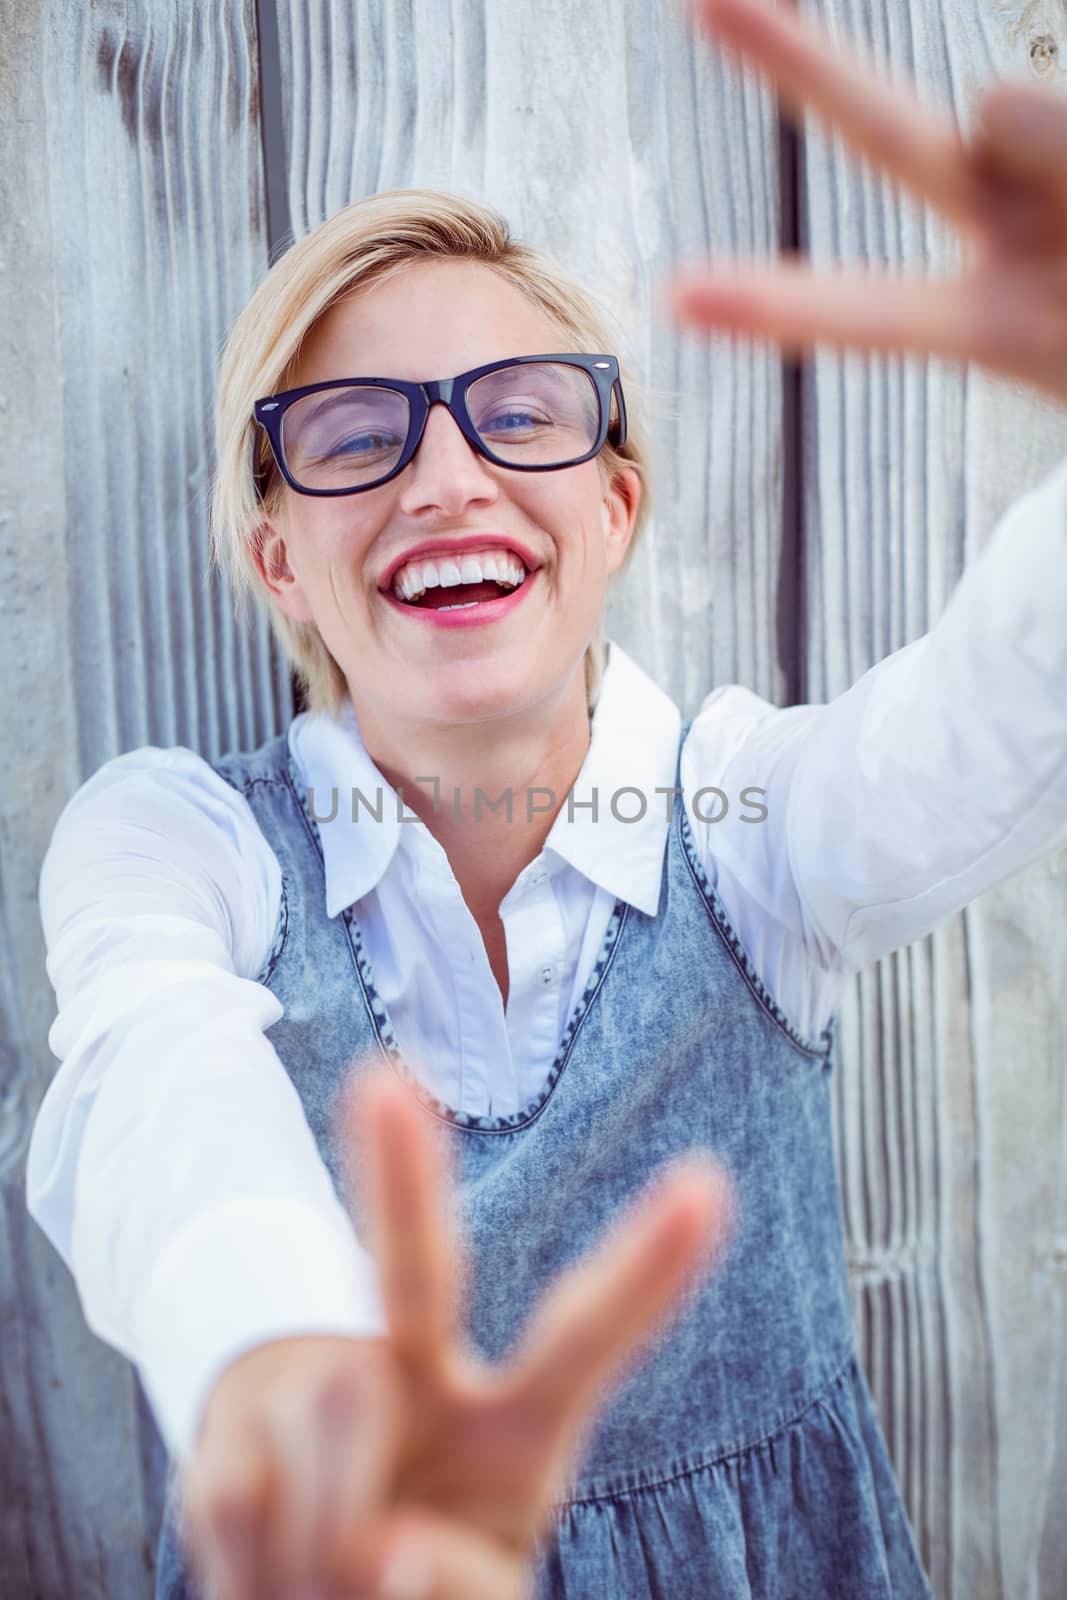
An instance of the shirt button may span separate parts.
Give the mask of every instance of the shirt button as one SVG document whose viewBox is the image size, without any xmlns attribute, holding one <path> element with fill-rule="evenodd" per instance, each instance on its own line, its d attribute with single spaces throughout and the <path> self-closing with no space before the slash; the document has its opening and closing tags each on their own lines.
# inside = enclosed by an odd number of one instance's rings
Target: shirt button
<svg viewBox="0 0 1067 1600">
<path fill-rule="evenodd" d="M 553 974 L 553 968 L 547 964 L 541 970 L 541 974 L 542 982 L 547 985 L 552 982 Z"/>
</svg>

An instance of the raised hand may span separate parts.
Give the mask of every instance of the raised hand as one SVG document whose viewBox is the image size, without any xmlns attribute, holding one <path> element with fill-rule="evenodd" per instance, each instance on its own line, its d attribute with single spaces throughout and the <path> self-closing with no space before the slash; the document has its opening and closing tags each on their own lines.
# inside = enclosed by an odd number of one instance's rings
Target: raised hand
<svg viewBox="0 0 1067 1600">
<path fill-rule="evenodd" d="M 353 1180 L 364 1196 L 390 1330 L 388 1339 L 309 1338 L 274 1341 L 231 1363 L 211 1393 L 194 1456 L 184 1476 L 185 1517 L 196 1570 L 214 1600 L 292 1600 L 296 1597 L 383 1595 L 382 1576 L 391 1569 L 404 1600 L 516 1600 L 526 1592 L 535 1544 L 574 1463 L 583 1429 L 642 1346 L 726 1240 L 731 1210 L 728 1180 L 703 1156 L 676 1162 L 590 1257 L 570 1269 L 546 1293 L 509 1364 L 492 1369 L 460 1344 L 457 1334 L 466 1274 L 457 1241 L 448 1232 L 449 1178 L 426 1131 L 425 1112 L 391 1073 L 363 1073 L 347 1114 Z"/>
<path fill-rule="evenodd" d="M 671 308 L 680 322 L 772 340 L 794 357 L 820 344 L 902 353 L 911 352 L 976 363 L 1067 404 L 1067 94 L 1036 84 L 999 80 L 981 91 L 975 131 L 965 140 L 953 119 L 930 113 L 913 94 L 887 84 L 855 52 L 838 49 L 820 26 L 769 0 L 692 0 L 693 15 L 713 36 L 773 82 L 783 106 L 795 115 L 806 109 L 839 132 L 857 151 L 956 224 L 964 234 L 966 269 L 958 279 L 905 279 L 846 267 L 814 271 L 799 257 L 787 257 L 776 266 L 759 261 L 706 271 L 683 268 L 665 285 Z"/>
</svg>

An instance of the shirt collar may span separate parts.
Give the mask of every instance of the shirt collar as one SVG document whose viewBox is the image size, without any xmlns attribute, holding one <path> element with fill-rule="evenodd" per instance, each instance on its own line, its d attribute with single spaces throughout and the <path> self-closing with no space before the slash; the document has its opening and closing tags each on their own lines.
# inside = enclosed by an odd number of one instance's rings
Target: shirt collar
<svg viewBox="0 0 1067 1600">
<path fill-rule="evenodd" d="M 590 880 L 651 916 L 658 909 L 670 796 L 655 791 L 673 788 L 681 721 L 678 705 L 612 640 L 592 724 L 590 747 L 572 789 L 572 802 L 565 801 L 551 827 L 545 844 Z M 586 804 L 596 798 L 596 812 Z"/>
<path fill-rule="evenodd" d="M 592 722 L 590 747 L 573 786 L 571 803 L 564 799 L 544 846 L 600 887 L 653 916 L 658 907 L 670 803 L 675 776 L 681 713 L 676 703 L 612 640 Z M 419 820 L 401 824 L 399 798 L 370 757 L 362 741 L 354 709 L 349 702 L 338 715 L 301 713 L 290 724 L 289 743 L 297 773 L 303 775 L 323 845 L 327 916 L 333 917 L 374 889 L 390 867 L 404 827 L 412 834 L 425 828 Z M 361 795 L 356 822 L 352 821 L 352 795 Z M 415 817 L 405 804 L 404 815 Z"/>
</svg>

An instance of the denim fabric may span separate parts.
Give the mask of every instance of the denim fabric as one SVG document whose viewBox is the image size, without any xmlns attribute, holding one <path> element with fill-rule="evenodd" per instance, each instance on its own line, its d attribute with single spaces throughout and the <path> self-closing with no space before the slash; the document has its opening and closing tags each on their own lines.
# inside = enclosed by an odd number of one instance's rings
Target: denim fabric
<svg viewBox="0 0 1067 1600">
<path fill-rule="evenodd" d="M 845 1600 L 929 1600 L 931 1592 L 919 1560 L 869 1390 L 855 1355 L 831 1131 L 831 1081 L 835 1023 L 818 1038 L 802 1037 L 775 1003 L 742 948 L 699 862 L 681 796 L 676 793 L 656 916 L 618 901 L 595 967 L 539 1095 L 516 1116 L 484 1117 L 458 1113 L 429 1096 L 410 1075 L 374 982 L 351 909 L 327 919 L 321 846 L 283 735 L 251 753 L 227 756 L 216 769 L 245 795 L 280 864 L 286 891 L 278 938 L 263 978 L 285 1009 L 268 1034 L 298 1091 L 323 1157 L 363 1236 L 358 1197 L 349 1195 L 333 1123 L 334 1101 L 349 1069 L 367 1058 L 389 1060 L 423 1106 L 432 1135 L 450 1148 L 459 1181 L 456 1206 L 473 1262 L 468 1337 L 484 1357 L 503 1359 L 548 1283 L 589 1247 L 667 1159 L 698 1146 L 711 1149 L 733 1173 L 739 1204 L 734 1235 L 726 1256 L 616 1390 L 588 1432 L 579 1466 L 538 1553 L 535 1600 Z M 161 1532 L 156 1600 L 198 1600 L 183 1566 L 172 1504 Z"/>
</svg>

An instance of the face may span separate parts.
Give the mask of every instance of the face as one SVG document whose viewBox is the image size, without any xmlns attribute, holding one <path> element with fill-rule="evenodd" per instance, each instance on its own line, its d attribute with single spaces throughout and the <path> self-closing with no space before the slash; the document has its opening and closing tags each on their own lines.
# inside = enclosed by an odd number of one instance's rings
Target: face
<svg viewBox="0 0 1067 1600">
<path fill-rule="evenodd" d="M 620 566 L 631 538 L 641 482 L 630 468 L 608 486 L 598 458 L 553 472 L 517 472 L 493 464 L 471 448 L 444 405 L 434 405 L 414 459 L 390 482 L 352 495 L 317 498 L 286 489 L 281 514 L 267 531 L 258 566 L 280 605 L 293 620 L 314 623 L 344 674 L 361 723 L 472 722 L 546 710 L 584 693 L 583 656 L 602 612 L 608 575 Z M 566 347 L 555 324 L 491 269 L 466 261 L 426 261 L 333 306 L 305 342 L 291 387 L 359 375 L 419 380 L 444 377 L 508 356 L 548 353 Z M 443 613 L 398 602 L 386 581 L 398 558 L 418 545 L 457 538 L 473 552 L 502 537 L 526 553 L 534 565 L 512 597 L 487 606 Z"/>
</svg>

